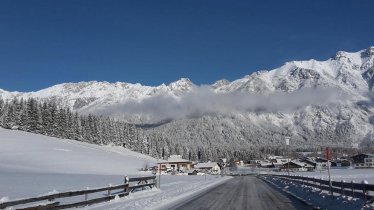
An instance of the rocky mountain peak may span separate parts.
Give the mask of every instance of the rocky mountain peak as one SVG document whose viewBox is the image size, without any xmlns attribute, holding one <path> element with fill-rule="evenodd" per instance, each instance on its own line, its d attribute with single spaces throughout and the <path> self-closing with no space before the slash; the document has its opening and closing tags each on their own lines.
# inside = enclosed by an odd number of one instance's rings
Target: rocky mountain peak
<svg viewBox="0 0 374 210">
<path fill-rule="evenodd" d="M 369 57 L 374 55 L 374 46 L 370 46 L 372 47 L 367 48 L 365 52 L 366 56 L 368 56 Z"/>
<path fill-rule="evenodd" d="M 343 51 L 338 51 L 335 56 L 334 59 L 337 60 L 341 60 L 343 58 L 347 58 L 347 52 Z"/>
<path fill-rule="evenodd" d="M 169 86 L 171 90 L 175 90 L 186 91 L 190 89 L 193 85 L 192 81 L 190 79 L 186 78 L 182 78 L 177 81 L 173 82 L 168 85 Z"/>
<path fill-rule="evenodd" d="M 231 83 L 229 81 L 225 79 L 222 79 L 217 81 L 213 84 L 212 83 L 212 87 L 216 89 L 229 84 Z"/>
</svg>

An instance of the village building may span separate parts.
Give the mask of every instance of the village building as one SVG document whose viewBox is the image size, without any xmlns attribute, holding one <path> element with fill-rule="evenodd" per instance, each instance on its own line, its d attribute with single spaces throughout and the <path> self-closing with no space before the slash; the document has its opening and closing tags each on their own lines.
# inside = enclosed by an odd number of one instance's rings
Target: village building
<svg viewBox="0 0 374 210">
<path fill-rule="evenodd" d="M 346 159 L 338 159 L 337 161 L 336 159 L 337 166 L 340 167 L 349 167 L 351 165 L 351 161 L 350 161 Z"/>
<path fill-rule="evenodd" d="M 351 158 L 353 161 L 353 166 L 356 168 L 374 168 L 374 154 L 366 154 L 362 153 L 351 157 Z"/>
<path fill-rule="evenodd" d="M 197 163 L 199 164 L 195 165 L 195 169 L 198 169 L 199 172 L 203 172 L 211 174 L 219 174 L 221 173 L 221 169 L 217 162 L 208 162 L 206 163 Z"/>
<path fill-rule="evenodd" d="M 172 155 L 165 161 L 161 161 L 157 163 L 159 169 L 160 165 L 162 171 L 171 172 L 185 172 L 192 168 L 191 167 L 192 162 L 188 160 L 184 159 L 183 159 L 181 155 Z"/>
<path fill-rule="evenodd" d="M 291 171 L 312 171 L 314 170 L 314 166 L 307 163 L 294 160 L 293 160 L 288 163 L 283 164 L 283 166 L 281 168 L 282 171 L 287 171 L 289 169 Z"/>
<path fill-rule="evenodd" d="M 316 169 L 319 169 L 321 167 L 320 163 L 316 162 L 314 159 L 307 157 L 302 159 L 301 158 L 300 162 L 303 162 L 313 166 L 315 170 Z"/>
<path fill-rule="evenodd" d="M 270 161 L 259 161 L 258 166 L 262 168 L 274 168 L 273 162 L 272 164 Z"/>
<path fill-rule="evenodd" d="M 270 159 L 271 164 L 272 162 L 273 167 L 277 168 L 281 167 L 286 163 L 288 163 L 289 159 L 287 159 L 282 157 L 278 157 L 276 158 Z"/>
<path fill-rule="evenodd" d="M 221 169 L 227 166 L 227 159 L 225 158 L 220 158 L 218 162 L 218 166 L 219 165 Z"/>
<path fill-rule="evenodd" d="M 315 170 L 327 169 L 328 163 L 327 159 L 323 158 L 315 158 L 307 157 L 302 159 L 301 158 L 300 162 L 303 162 L 313 166 Z M 330 161 L 330 165 L 331 167 L 335 167 L 337 166 L 337 162 L 335 161 Z"/>
<path fill-rule="evenodd" d="M 328 166 L 327 164 L 328 160 L 325 158 L 318 157 L 314 160 L 318 163 L 319 163 L 322 168 L 326 168 Z M 330 161 L 330 166 L 333 167 L 337 167 L 337 165 L 336 161 L 331 161 L 330 159 L 329 163 Z"/>
</svg>

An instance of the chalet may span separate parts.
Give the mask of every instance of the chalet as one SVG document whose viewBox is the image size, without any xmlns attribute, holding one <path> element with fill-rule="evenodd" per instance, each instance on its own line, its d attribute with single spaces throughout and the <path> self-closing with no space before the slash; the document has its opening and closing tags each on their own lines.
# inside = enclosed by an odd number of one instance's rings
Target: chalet
<svg viewBox="0 0 374 210">
<path fill-rule="evenodd" d="M 316 169 L 319 169 L 321 166 L 322 165 L 314 160 L 315 159 L 310 158 L 306 157 L 308 158 L 304 158 L 299 161 L 305 163 L 306 163 L 313 166 L 315 170 Z"/>
<path fill-rule="evenodd" d="M 293 160 L 288 163 L 283 164 L 283 166 L 281 168 L 282 171 L 287 171 L 289 166 L 289 170 L 292 171 L 310 171 L 314 170 L 314 166 L 307 163 L 294 160 Z"/>
<path fill-rule="evenodd" d="M 356 168 L 374 168 L 374 154 L 367 154 L 361 153 L 363 154 L 358 154 L 354 156 L 351 157 L 351 158 L 353 161 L 353 166 Z"/>
<path fill-rule="evenodd" d="M 171 171 L 183 172 L 187 171 L 192 168 L 191 167 L 192 162 L 188 160 L 182 158 L 181 155 L 171 155 L 166 161 L 162 161 L 157 163 L 158 166 L 161 166 L 161 170 L 164 171 L 170 172 Z"/>
<path fill-rule="evenodd" d="M 197 163 L 199 164 L 195 165 L 195 169 L 197 169 L 201 172 L 203 172 L 211 174 L 219 174 L 221 173 L 221 169 L 219 165 L 218 166 L 217 162 L 208 162 L 206 163 Z"/>
</svg>

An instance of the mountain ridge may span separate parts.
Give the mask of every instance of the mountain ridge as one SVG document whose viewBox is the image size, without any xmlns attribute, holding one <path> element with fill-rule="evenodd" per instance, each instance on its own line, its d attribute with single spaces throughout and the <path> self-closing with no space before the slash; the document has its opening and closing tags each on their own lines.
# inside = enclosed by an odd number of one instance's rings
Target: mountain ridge
<svg viewBox="0 0 374 210">
<path fill-rule="evenodd" d="M 370 94 L 374 83 L 374 46 L 365 49 L 355 52 L 338 51 L 336 55 L 324 61 L 319 61 L 312 59 L 305 61 L 289 61 L 277 69 L 257 71 L 233 81 L 219 80 L 210 85 L 195 85 L 186 77 L 167 85 L 163 84 L 156 86 L 144 86 L 138 83 L 134 84 L 123 82 L 112 83 L 95 81 L 74 83 L 65 83 L 53 86 L 39 91 L 27 93 L 0 91 L 0 97 L 9 100 L 13 98 L 30 97 L 53 101 L 79 112 L 107 115 L 141 124 L 156 123 L 177 116 L 174 120 L 144 130 L 144 136 L 158 138 L 183 139 L 181 144 L 185 146 L 208 144 L 226 144 L 228 139 L 239 147 L 245 143 L 252 146 L 267 145 L 279 145 L 283 136 L 292 136 L 296 146 L 304 147 L 319 144 L 323 141 L 338 145 L 356 145 L 361 143 L 366 136 L 373 132 L 374 118 L 373 102 Z M 331 104 L 317 98 L 314 102 L 313 90 L 319 90 L 315 95 L 324 92 L 331 92 L 325 100 L 332 100 Z M 277 106 L 288 106 L 295 105 L 295 109 L 286 112 L 282 109 L 277 110 Z M 273 103 L 274 109 L 264 110 L 261 106 L 267 107 Z M 225 109 L 225 112 L 215 113 L 215 110 Z M 197 125 L 206 128 L 201 129 Z M 156 119 L 152 114 L 157 115 Z"/>
</svg>

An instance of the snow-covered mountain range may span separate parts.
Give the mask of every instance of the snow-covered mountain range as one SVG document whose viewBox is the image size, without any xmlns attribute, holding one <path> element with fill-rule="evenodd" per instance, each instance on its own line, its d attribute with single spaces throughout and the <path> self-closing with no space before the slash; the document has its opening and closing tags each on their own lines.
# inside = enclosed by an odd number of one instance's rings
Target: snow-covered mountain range
<svg viewBox="0 0 374 210">
<path fill-rule="evenodd" d="M 274 144 L 280 143 L 283 135 L 291 135 L 299 145 L 314 144 L 323 140 L 333 144 L 348 145 L 359 143 L 369 133 L 373 131 L 374 118 L 371 94 L 374 82 L 374 46 L 357 52 L 338 51 L 335 56 L 324 61 L 309 60 L 288 62 L 279 68 L 268 71 L 259 71 L 234 81 L 220 80 L 211 85 L 196 86 L 188 78 L 183 78 L 168 85 L 163 84 L 155 87 L 119 82 L 113 83 L 93 81 L 89 82 L 69 83 L 60 84 L 39 91 L 26 93 L 18 92 L 10 92 L 0 89 L 0 96 L 4 99 L 35 97 L 44 100 L 53 100 L 60 104 L 82 113 L 108 114 L 134 122 L 152 123 L 167 119 L 174 119 L 168 123 L 146 130 L 149 135 L 156 135 L 161 131 L 171 138 L 183 138 L 186 142 L 197 141 L 196 137 L 209 139 L 213 138 L 218 142 L 226 142 L 227 138 L 252 144 L 259 144 L 264 141 Z M 196 126 L 206 127 L 204 130 Z"/>
</svg>

